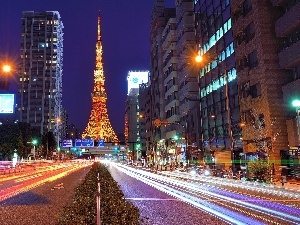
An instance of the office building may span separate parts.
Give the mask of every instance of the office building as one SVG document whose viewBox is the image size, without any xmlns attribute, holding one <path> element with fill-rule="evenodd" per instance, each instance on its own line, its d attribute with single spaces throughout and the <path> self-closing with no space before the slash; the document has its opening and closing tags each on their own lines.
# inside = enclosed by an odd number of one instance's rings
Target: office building
<svg viewBox="0 0 300 225">
<path fill-rule="evenodd" d="M 125 141 L 127 145 L 127 151 L 129 159 L 134 160 L 141 159 L 142 155 L 146 155 L 145 131 L 144 116 L 143 112 L 140 111 L 140 106 L 144 101 L 140 103 L 139 100 L 139 90 L 141 85 L 146 85 L 149 81 L 149 71 L 129 71 L 127 79 L 128 86 L 128 90 L 127 97 L 125 104 L 126 104 L 125 115 Z"/>
</svg>

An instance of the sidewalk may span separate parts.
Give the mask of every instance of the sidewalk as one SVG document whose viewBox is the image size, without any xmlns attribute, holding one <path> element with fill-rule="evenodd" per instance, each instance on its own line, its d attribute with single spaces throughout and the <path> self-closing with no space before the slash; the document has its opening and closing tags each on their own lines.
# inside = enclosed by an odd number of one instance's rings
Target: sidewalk
<svg viewBox="0 0 300 225">
<path fill-rule="evenodd" d="M 282 187 L 285 189 L 288 189 L 294 191 L 300 192 L 300 181 L 294 180 L 289 180 L 282 186 L 282 185 L 281 181 L 275 181 L 274 184 L 279 187 Z"/>
</svg>

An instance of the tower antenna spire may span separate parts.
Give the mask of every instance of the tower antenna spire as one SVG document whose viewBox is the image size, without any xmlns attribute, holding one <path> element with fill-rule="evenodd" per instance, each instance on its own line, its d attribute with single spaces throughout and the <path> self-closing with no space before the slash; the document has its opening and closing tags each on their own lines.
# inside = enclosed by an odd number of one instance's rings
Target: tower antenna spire
<svg viewBox="0 0 300 225">
<path fill-rule="evenodd" d="M 97 40 L 100 41 L 101 39 L 101 34 L 100 21 L 100 9 L 98 12 L 98 36 Z"/>
</svg>

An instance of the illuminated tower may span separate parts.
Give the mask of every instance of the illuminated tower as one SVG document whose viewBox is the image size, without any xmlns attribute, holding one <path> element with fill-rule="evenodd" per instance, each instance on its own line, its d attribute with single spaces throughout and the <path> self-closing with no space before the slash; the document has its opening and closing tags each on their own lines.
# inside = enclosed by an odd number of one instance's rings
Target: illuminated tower
<svg viewBox="0 0 300 225">
<path fill-rule="evenodd" d="M 107 111 L 106 103 L 107 97 L 104 84 L 105 80 L 104 71 L 103 72 L 102 53 L 101 31 L 100 26 L 100 17 L 98 17 L 98 38 L 96 44 L 96 68 L 94 71 L 94 86 L 92 94 L 91 92 L 92 102 L 92 107 L 90 116 L 89 121 L 82 135 L 82 138 L 91 138 L 95 140 L 104 139 L 105 142 L 119 141 L 110 123 Z"/>
</svg>

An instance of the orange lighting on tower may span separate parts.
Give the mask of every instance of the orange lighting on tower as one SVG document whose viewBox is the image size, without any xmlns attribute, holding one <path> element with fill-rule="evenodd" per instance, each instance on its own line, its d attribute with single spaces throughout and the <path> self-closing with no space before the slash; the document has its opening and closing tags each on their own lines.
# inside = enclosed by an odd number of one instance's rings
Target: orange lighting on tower
<svg viewBox="0 0 300 225">
<path fill-rule="evenodd" d="M 91 138 L 95 140 L 103 139 L 106 142 L 117 142 L 118 139 L 110 123 L 107 111 L 106 101 L 107 99 L 107 95 L 105 89 L 105 84 L 104 86 L 105 79 L 102 60 L 102 54 L 103 52 L 102 47 L 101 34 L 100 19 L 100 15 L 98 18 L 98 38 L 96 44 L 96 68 L 94 71 L 94 86 L 92 94 L 91 92 L 92 100 L 92 107 L 90 117 L 87 126 L 82 134 L 82 138 Z"/>
</svg>

